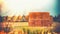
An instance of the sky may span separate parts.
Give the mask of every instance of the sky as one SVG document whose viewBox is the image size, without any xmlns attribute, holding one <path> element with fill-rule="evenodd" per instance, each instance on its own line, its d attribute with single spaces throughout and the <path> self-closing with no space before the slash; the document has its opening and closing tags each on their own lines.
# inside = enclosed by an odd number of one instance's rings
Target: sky
<svg viewBox="0 0 60 34">
<path fill-rule="evenodd" d="M 28 12 L 49 12 L 51 14 L 49 15 L 56 16 L 57 15 L 57 11 L 56 7 L 57 9 L 56 5 L 57 7 L 57 2 L 56 1 L 58 0 L 3 0 L 2 3 L 3 7 L 2 5 L 2 16 L 10 16 L 17 15 L 15 16 L 24 15 L 22 14 L 27 15 L 30 13 Z"/>
<path fill-rule="evenodd" d="M 57 7 L 58 14 L 60 14 L 60 0 L 58 0 L 57 3 L 58 4 Z"/>
</svg>

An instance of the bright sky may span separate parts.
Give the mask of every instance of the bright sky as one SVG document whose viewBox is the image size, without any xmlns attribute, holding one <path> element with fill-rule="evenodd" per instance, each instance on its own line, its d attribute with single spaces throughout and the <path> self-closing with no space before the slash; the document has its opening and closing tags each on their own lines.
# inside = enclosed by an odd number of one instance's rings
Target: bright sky
<svg viewBox="0 0 60 34">
<path fill-rule="evenodd" d="M 23 14 L 28 15 L 29 12 L 31 12 L 31 11 L 39 11 L 40 12 L 41 11 L 41 12 L 49 11 L 52 15 L 54 12 L 52 12 L 53 10 L 52 8 L 54 8 L 53 4 L 54 5 L 54 2 L 55 0 L 4 0 L 4 6 L 2 10 L 2 14 L 5 16 L 5 15 L 9 15 L 9 16 L 17 15 L 18 16 L 18 15 L 23 15 Z M 52 13 L 51 13 L 52 12 Z"/>
</svg>

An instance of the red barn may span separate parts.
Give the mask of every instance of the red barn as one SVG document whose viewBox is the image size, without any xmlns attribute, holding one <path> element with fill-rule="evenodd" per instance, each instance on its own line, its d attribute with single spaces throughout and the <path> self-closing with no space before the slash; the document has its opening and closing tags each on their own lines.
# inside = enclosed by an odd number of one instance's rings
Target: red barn
<svg viewBox="0 0 60 34">
<path fill-rule="evenodd" d="M 49 14 L 49 12 L 30 12 L 29 15 L 29 26 L 51 26 L 53 19 Z"/>
</svg>

